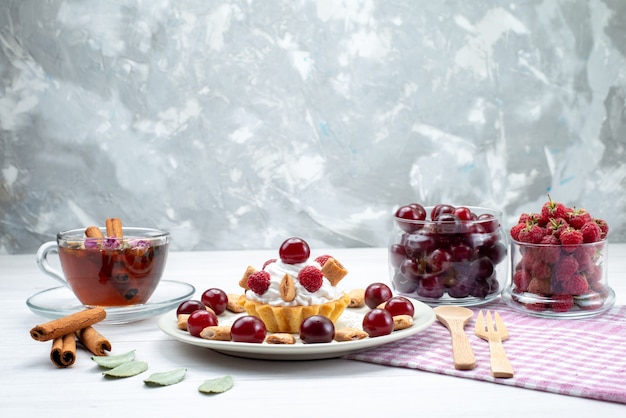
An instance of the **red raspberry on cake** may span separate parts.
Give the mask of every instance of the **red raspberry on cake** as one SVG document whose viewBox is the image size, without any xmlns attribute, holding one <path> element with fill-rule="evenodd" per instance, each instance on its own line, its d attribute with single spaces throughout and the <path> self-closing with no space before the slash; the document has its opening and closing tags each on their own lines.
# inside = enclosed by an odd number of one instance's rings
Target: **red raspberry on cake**
<svg viewBox="0 0 626 418">
<path fill-rule="evenodd" d="M 329 255 L 321 255 L 315 258 L 316 263 L 317 262 L 323 267 L 324 265 L 328 260 L 329 259 L 333 257 Z"/>
<path fill-rule="evenodd" d="M 305 266 L 298 274 L 298 280 L 303 287 L 310 292 L 315 292 L 321 288 L 323 281 L 323 274 L 320 270 L 313 266 Z"/>
<path fill-rule="evenodd" d="M 261 295 L 265 293 L 268 289 L 270 284 L 270 275 L 265 271 L 261 270 L 256 272 L 252 274 L 248 277 L 248 282 L 247 282 L 249 289 L 256 293 L 256 294 Z"/>
</svg>

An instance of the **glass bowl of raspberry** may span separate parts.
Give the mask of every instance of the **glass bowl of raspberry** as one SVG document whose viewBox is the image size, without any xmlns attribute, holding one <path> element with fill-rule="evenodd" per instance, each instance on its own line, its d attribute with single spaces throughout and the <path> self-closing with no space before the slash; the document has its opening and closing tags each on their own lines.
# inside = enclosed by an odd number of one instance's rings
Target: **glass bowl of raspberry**
<svg viewBox="0 0 626 418">
<path fill-rule="evenodd" d="M 390 278 L 395 291 L 400 294 L 414 298 L 432 306 L 445 305 L 472 306 L 484 304 L 497 298 L 507 281 L 508 269 L 508 245 L 507 236 L 501 226 L 502 213 L 494 209 L 471 206 L 457 206 L 446 204 L 425 207 L 417 202 L 399 207 L 394 214 L 394 225 L 388 248 Z"/>
<path fill-rule="evenodd" d="M 511 240 L 511 280 L 501 294 L 503 299 L 513 309 L 534 316 L 564 318 L 583 318 L 597 315 L 611 308 L 615 302 L 615 293 L 608 285 L 607 271 L 608 239 L 602 241 L 566 245 L 562 244 L 535 244 Z"/>
<path fill-rule="evenodd" d="M 511 279 L 502 292 L 502 299 L 513 309 L 533 316 L 563 318 L 583 318 L 597 315 L 610 309 L 615 304 L 615 294 L 608 284 L 607 264 L 608 258 L 608 225 L 604 220 L 593 217 L 583 209 L 570 208 L 549 198 L 539 212 L 522 214 L 517 223 L 510 229 L 511 245 Z"/>
</svg>

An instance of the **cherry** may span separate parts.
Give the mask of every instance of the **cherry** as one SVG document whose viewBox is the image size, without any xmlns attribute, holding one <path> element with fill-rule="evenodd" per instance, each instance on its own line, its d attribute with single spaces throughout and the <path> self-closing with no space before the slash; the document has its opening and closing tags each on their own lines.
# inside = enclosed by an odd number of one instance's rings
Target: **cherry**
<svg viewBox="0 0 626 418">
<path fill-rule="evenodd" d="M 435 247 L 436 243 L 434 236 L 426 231 L 419 231 L 406 237 L 405 244 L 407 255 L 414 257 L 418 257 L 424 252 L 429 251 Z"/>
<path fill-rule="evenodd" d="M 214 312 L 205 309 L 203 310 L 197 310 L 191 313 L 187 321 L 187 330 L 192 336 L 199 337 L 202 330 L 207 327 L 212 326 L 218 325 L 218 321 L 217 317 Z"/>
<path fill-rule="evenodd" d="M 406 205 L 401 207 L 396 210 L 395 215 L 398 220 L 397 221 L 400 228 L 407 232 L 413 232 L 419 229 L 422 225 L 411 221 L 421 221 L 425 220 L 427 215 L 425 209 L 420 204 L 414 203 L 415 204 Z"/>
<path fill-rule="evenodd" d="M 376 282 L 378 283 L 373 283 L 367 286 L 365 290 L 364 297 L 365 304 L 371 309 L 375 308 L 382 303 L 387 301 L 393 296 L 390 288 L 386 284 Z"/>
<path fill-rule="evenodd" d="M 396 272 L 393 279 L 394 287 L 398 292 L 405 293 L 412 293 L 416 290 L 418 283 L 414 277 L 409 277 L 404 274 L 400 272 Z"/>
<path fill-rule="evenodd" d="M 262 343 L 265 339 L 267 331 L 264 322 L 259 318 L 254 316 L 244 315 L 234 321 L 231 327 L 231 340 L 237 342 L 258 343 Z"/>
<path fill-rule="evenodd" d="M 310 254 L 310 248 L 306 241 L 300 238 L 294 237 L 289 238 L 282 243 L 279 249 L 279 255 L 282 262 L 286 264 L 296 264 L 305 262 L 309 258 Z"/>
<path fill-rule="evenodd" d="M 454 214 L 455 208 L 454 206 L 445 204 L 439 204 L 435 206 L 434 206 L 431 211 L 431 221 L 435 221 L 439 220 L 440 215 L 445 214 Z"/>
<path fill-rule="evenodd" d="M 210 288 L 203 293 L 201 297 L 201 302 L 208 307 L 214 311 L 216 315 L 220 315 L 225 311 L 228 304 L 228 296 L 223 290 L 215 288 Z"/>
<path fill-rule="evenodd" d="M 445 291 L 443 283 L 443 279 L 440 275 L 433 274 L 423 276 L 419 279 L 417 288 L 416 293 L 420 296 L 425 298 L 438 299 L 442 297 Z"/>
<path fill-rule="evenodd" d="M 415 312 L 413 303 L 408 299 L 404 297 L 400 296 L 394 296 L 386 302 L 384 309 L 390 312 L 392 316 L 401 315 L 409 315 L 413 317 Z"/>
<path fill-rule="evenodd" d="M 499 224 L 498 220 L 493 214 L 487 213 L 485 213 L 478 216 L 477 219 L 483 226 L 486 232 L 494 232 L 498 230 Z"/>
<path fill-rule="evenodd" d="M 394 324 L 392 315 L 388 310 L 375 308 L 365 314 L 362 324 L 362 328 L 371 337 L 376 337 L 390 334 L 393 330 Z"/>
<path fill-rule="evenodd" d="M 177 316 L 181 314 L 190 314 L 197 310 L 206 310 L 206 306 L 200 301 L 196 300 L 186 300 L 179 304 L 176 314 Z"/>
<path fill-rule="evenodd" d="M 472 220 L 474 215 L 473 214 L 469 208 L 461 206 L 456 208 L 453 213 L 454 213 L 459 220 L 466 221 Z"/>
<path fill-rule="evenodd" d="M 333 322 L 327 317 L 320 315 L 314 315 L 306 318 L 302 323 L 300 327 L 300 338 L 304 344 L 321 343 L 326 343 L 330 342 L 334 339 L 335 329 Z"/>
<path fill-rule="evenodd" d="M 427 262 L 429 267 L 432 272 L 443 272 L 447 270 L 451 265 L 452 257 L 449 251 L 439 248 L 429 254 L 427 258 Z"/>
<path fill-rule="evenodd" d="M 392 244 L 389 249 L 389 260 L 390 264 L 394 267 L 399 267 L 406 257 L 406 250 L 404 246 L 400 244 Z"/>
<path fill-rule="evenodd" d="M 400 267 L 400 272 L 406 277 L 410 279 L 416 279 L 421 275 L 422 271 L 421 265 L 414 259 L 408 258 L 403 261 Z"/>
<path fill-rule="evenodd" d="M 469 260 L 473 257 L 474 251 L 469 245 L 462 243 L 455 245 L 451 246 L 450 251 L 451 259 L 456 262 Z"/>
</svg>

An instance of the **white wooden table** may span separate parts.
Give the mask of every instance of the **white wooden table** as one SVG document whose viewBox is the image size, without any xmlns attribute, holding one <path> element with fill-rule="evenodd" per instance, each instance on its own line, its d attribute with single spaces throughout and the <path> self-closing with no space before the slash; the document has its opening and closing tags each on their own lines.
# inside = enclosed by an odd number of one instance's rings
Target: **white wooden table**
<svg viewBox="0 0 626 418">
<path fill-rule="evenodd" d="M 37 342 L 28 335 L 31 327 L 49 320 L 33 314 L 24 303 L 34 293 L 58 285 L 38 271 L 33 255 L 1 255 L 0 260 L 0 301 L 5 313 L 0 318 L 0 328 L 3 334 L 0 351 L 3 364 L 0 368 L 0 415 L 4 417 L 33 416 L 59 417 L 78 416 L 164 416 L 177 417 L 200 416 L 212 417 L 303 416 L 406 416 L 433 417 L 437 416 L 526 418 L 536 416 L 561 417 L 620 416 L 626 414 L 626 405 L 566 396 L 413 370 L 340 359 L 288 362 L 256 360 L 233 357 L 178 342 L 161 331 L 157 325 L 158 317 L 123 325 L 97 325 L 98 329 L 112 342 L 114 355 L 136 349 L 137 359 L 147 361 L 150 369 L 141 375 L 119 380 L 105 379 L 86 351 L 78 350 L 76 363 L 70 368 L 58 369 L 49 360 L 50 343 Z M 237 283 L 247 265 L 261 265 L 266 259 L 275 257 L 275 251 L 234 251 L 230 252 L 176 252 L 170 254 L 164 278 L 188 282 L 196 287 L 196 298 L 208 287 L 219 287 L 227 291 L 239 291 Z M 364 286 L 375 281 L 388 281 L 385 248 L 369 249 L 335 249 L 324 251 L 334 255 L 351 271 L 348 279 L 353 287 Z M 617 304 L 626 304 L 626 244 L 611 244 L 609 256 L 609 283 L 617 293 Z M 188 370 L 184 381 L 172 386 L 149 388 L 142 381 L 152 372 L 169 370 L 185 366 Z M 204 380 L 232 374 L 236 384 L 230 391 L 217 395 L 203 395 L 196 390 Z M 626 347 L 615 347 L 625 354 Z M 403 411 L 411 415 L 395 415 Z"/>
</svg>

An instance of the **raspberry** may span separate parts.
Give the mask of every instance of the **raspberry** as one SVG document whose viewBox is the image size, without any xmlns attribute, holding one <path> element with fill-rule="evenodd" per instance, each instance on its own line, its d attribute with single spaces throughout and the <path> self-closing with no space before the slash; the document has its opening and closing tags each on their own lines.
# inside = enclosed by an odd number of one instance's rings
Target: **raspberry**
<svg viewBox="0 0 626 418">
<path fill-rule="evenodd" d="M 568 209 L 564 204 L 554 201 L 548 196 L 549 200 L 542 206 L 541 211 L 540 223 L 544 225 L 548 224 L 549 220 L 555 218 L 567 218 Z"/>
<path fill-rule="evenodd" d="M 518 218 L 518 223 L 526 224 L 529 223 L 538 223 L 540 218 L 540 214 L 532 213 L 524 213 Z"/>
<path fill-rule="evenodd" d="M 328 255 L 322 255 L 315 258 L 316 263 L 317 262 L 318 262 L 322 268 L 329 258 L 332 258 L 332 256 Z"/>
<path fill-rule="evenodd" d="M 596 248 L 593 246 L 586 245 L 588 246 L 580 246 L 574 251 L 573 255 L 579 263 L 578 270 L 587 270 L 591 268 L 594 264 L 596 259 Z"/>
<path fill-rule="evenodd" d="M 546 245 L 541 247 L 537 248 L 539 258 L 546 263 L 550 264 L 554 264 L 559 259 L 561 251 L 560 243 L 557 237 L 553 235 L 548 234 L 543 237 L 541 243 L 539 244 Z"/>
<path fill-rule="evenodd" d="M 553 235 L 558 238 L 563 230 L 570 226 L 565 219 L 561 218 L 551 218 L 546 227 L 547 233 Z"/>
<path fill-rule="evenodd" d="M 603 267 L 594 265 L 587 269 L 584 273 L 589 286 L 590 287 L 596 290 L 603 288 L 602 282 L 603 274 Z"/>
<path fill-rule="evenodd" d="M 570 295 L 580 295 L 585 293 L 588 289 L 588 285 L 587 281 L 583 275 L 579 274 L 573 274 L 570 279 L 564 282 L 560 283 L 560 287 L 563 294 Z"/>
<path fill-rule="evenodd" d="M 605 239 L 608 234 L 609 230 L 609 228 L 608 224 L 605 220 L 601 219 L 595 219 L 594 221 L 598 224 L 602 232 L 601 237 L 602 240 Z"/>
<path fill-rule="evenodd" d="M 540 295 L 550 295 L 551 291 L 550 281 L 545 279 L 532 278 L 528 286 L 528 292 Z"/>
<path fill-rule="evenodd" d="M 263 271 L 265 268 L 265 267 L 272 263 L 276 262 L 278 260 L 274 258 L 273 259 L 269 259 L 263 264 L 262 269 Z"/>
<path fill-rule="evenodd" d="M 251 274 L 248 278 L 248 287 L 254 292 L 259 295 L 263 295 L 268 289 L 270 284 L 270 274 L 267 272 L 262 270 Z"/>
<path fill-rule="evenodd" d="M 522 229 L 526 226 L 526 223 L 524 223 L 520 222 L 512 227 L 510 231 L 510 234 L 513 239 L 517 241 L 519 241 L 519 234 Z"/>
<path fill-rule="evenodd" d="M 572 252 L 576 250 L 577 246 L 583 243 L 583 234 L 578 230 L 572 227 L 568 227 L 561 233 L 560 238 L 561 243 L 564 247 L 564 250 L 568 252 Z"/>
<path fill-rule="evenodd" d="M 532 277 L 534 277 L 540 279 L 549 279 L 552 273 L 552 268 L 547 264 L 543 262 L 538 262 L 533 265 L 530 273 L 531 273 Z"/>
<path fill-rule="evenodd" d="M 575 274 L 578 269 L 579 265 L 578 261 L 572 256 L 566 256 L 559 259 L 554 268 L 554 278 L 557 283 L 563 283 L 567 281 Z"/>
<path fill-rule="evenodd" d="M 566 312 L 570 310 L 574 305 L 574 301 L 572 295 L 562 294 L 552 295 L 553 300 L 550 306 L 553 311 L 558 312 Z"/>
<path fill-rule="evenodd" d="M 311 292 L 315 292 L 321 288 L 323 280 L 323 275 L 320 269 L 313 266 L 305 266 L 298 274 L 298 279 L 300 283 L 307 291 Z"/>
<path fill-rule="evenodd" d="M 597 242 L 601 240 L 602 232 L 600 226 L 594 221 L 589 221 L 584 224 L 580 229 L 583 237 L 583 242 L 588 243 Z"/>
<path fill-rule="evenodd" d="M 570 225 L 571 226 L 576 229 L 579 229 L 586 223 L 593 220 L 589 213 L 583 208 L 578 209 L 574 207 L 574 208 L 570 210 L 567 214 L 567 220 Z"/>
<path fill-rule="evenodd" d="M 519 238 L 519 241 L 526 243 L 537 244 L 541 242 L 541 240 L 545 234 L 545 229 L 541 227 L 537 224 L 527 224 L 524 228 L 520 230 L 518 238 Z"/>
<path fill-rule="evenodd" d="M 529 284 L 532 278 L 526 270 L 521 269 L 516 271 L 513 277 L 513 282 L 517 290 L 521 292 L 527 292 Z"/>
<path fill-rule="evenodd" d="M 546 304 L 537 302 L 538 303 L 525 303 L 525 308 L 531 311 L 539 312 L 544 311 L 547 309 Z"/>
</svg>

